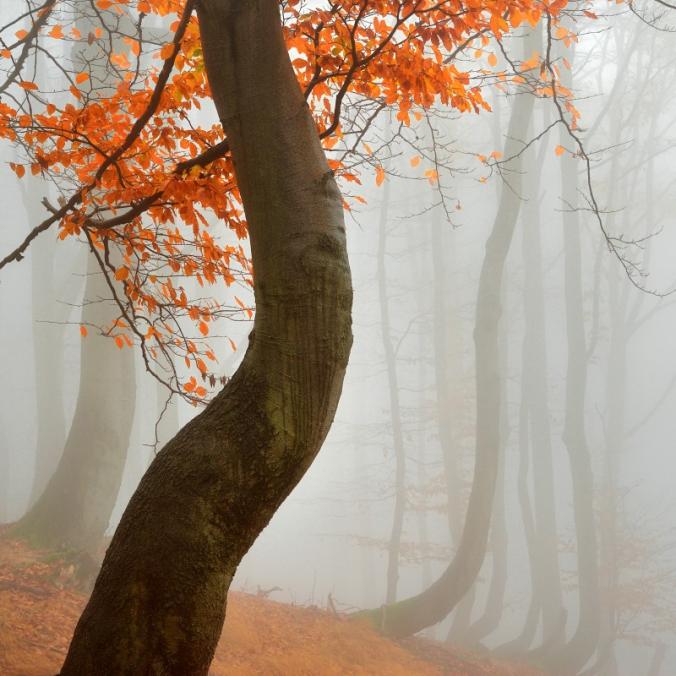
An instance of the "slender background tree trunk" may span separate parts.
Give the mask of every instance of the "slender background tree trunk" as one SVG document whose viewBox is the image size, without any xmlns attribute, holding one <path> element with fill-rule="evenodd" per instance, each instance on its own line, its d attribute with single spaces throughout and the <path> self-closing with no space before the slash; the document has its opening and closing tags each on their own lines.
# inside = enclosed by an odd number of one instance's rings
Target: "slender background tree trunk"
<svg viewBox="0 0 676 676">
<path fill-rule="evenodd" d="M 41 547 L 64 548 L 95 553 L 99 547 L 109 522 L 119 489 L 126 460 L 134 414 L 136 385 L 134 375 L 133 351 L 127 347 L 119 351 L 111 339 L 96 335 L 94 327 L 107 325 L 115 314 L 114 304 L 102 300 L 111 295 L 94 255 L 90 253 L 81 321 L 90 327 L 88 336 L 81 342 L 80 383 L 75 413 L 59 465 L 36 503 L 14 528 L 16 532 Z"/>
<path fill-rule="evenodd" d="M 383 192 L 383 200 L 380 214 L 377 262 L 377 272 L 379 295 L 380 319 L 385 363 L 387 374 L 393 449 L 395 462 L 394 507 L 392 526 L 388 546 L 388 558 L 386 582 L 386 604 L 396 601 L 399 576 L 399 563 L 403 525 L 406 506 L 406 460 L 402 427 L 400 398 L 395 348 L 392 341 L 386 264 L 388 219 L 390 204 L 390 183 L 386 180 Z"/>
<path fill-rule="evenodd" d="M 600 618 L 596 521 L 594 507 L 594 479 L 585 426 L 586 420 L 587 353 L 582 282 L 582 259 L 580 225 L 577 208 L 578 200 L 577 162 L 570 156 L 561 157 L 565 275 L 565 290 L 568 363 L 566 377 L 566 407 L 563 436 L 568 453 L 571 472 L 575 528 L 577 545 L 577 563 L 579 615 L 577 627 L 572 638 L 559 653 L 547 660 L 551 668 L 562 673 L 578 673 L 595 653 L 599 636 Z M 565 75 L 564 84 L 571 88 L 570 75 Z M 567 142 L 562 134 L 561 144 Z"/>
<path fill-rule="evenodd" d="M 503 271 L 519 213 L 521 186 L 521 162 L 519 152 L 528 130 L 533 109 L 534 97 L 528 93 L 517 97 L 513 107 L 504 152 L 505 157 L 514 158 L 504 169 L 509 172 L 510 186 L 503 187 L 493 227 L 488 239 L 479 284 L 474 335 L 476 364 L 477 411 L 474 479 L 464 527 L 456 555 L 441 576 L 428 588 L 416 596 L 361 614 L 366 616 L 385 633 L 398 637 L 411 635 L 444 619 L 471 588 L 479 572 L 485 557 L 499 465 L 500 441 L 500 388 L 499 328 Z M 524 42 L 525 59 L 530 56 L 533 47 L 532 34 Z"/>
</svg>

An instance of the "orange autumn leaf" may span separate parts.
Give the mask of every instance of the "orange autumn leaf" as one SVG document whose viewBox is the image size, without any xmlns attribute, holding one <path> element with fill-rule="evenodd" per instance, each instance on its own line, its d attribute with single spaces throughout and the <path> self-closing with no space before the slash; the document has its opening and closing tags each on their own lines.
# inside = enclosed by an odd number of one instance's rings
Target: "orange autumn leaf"
<svg viewBox="0 0 676 676">
<path fill-rule="evenodd" d="M 375 181 L 377 186 L 380 187 L 384 181 L 385 177 L 385 172 L 384 168 L 380 165 L 376 167 L 376 172 Z"/>
<path fill-rule="evenodd" d="M 128 279 L 127 278 L 129 274 L 129 270 L 126 266 L 121 266 L 116 269 L 115 274 L 115 279 L 119 281 L 124 281 L 122 280 Z"/>
</svg>

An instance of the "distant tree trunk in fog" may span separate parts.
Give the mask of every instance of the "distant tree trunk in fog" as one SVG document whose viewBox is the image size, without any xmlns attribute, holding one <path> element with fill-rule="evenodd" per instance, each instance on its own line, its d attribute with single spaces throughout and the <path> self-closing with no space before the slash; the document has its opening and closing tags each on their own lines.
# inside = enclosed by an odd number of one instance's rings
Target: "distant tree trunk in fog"
<svg viewBox="0 0 676 676">
<path fill-rule="evenodd" d="M 58 463 L 63 451 L 66 433 L 63 393 L 64 381 L 64 341 L 65 325 L 69 312 L 67 305 L 57 302 L 65 300 L 57 297 L 57 283 L 54 269 L 57 241 L 48 235 L 35 241 L 30 253 L 32 284 L 33 347 L 36 402 L 36 440 L 34 477 L 29 500 L 29 506 L 33 505 L 44 490 Z M 37 200 L 37 196 L 46 188 L 43 183 L 27 177 L 28 185 L 21 190 L 29 228 L 44 218 L 44 209 Z"/>
<path fill-rule="evenodd" d="M 465 510 L 462 453 L 462 449 L 456 442 L 461 436 L 458 429 L 460 423 L 454 395 L 457 391 L 461 372 L 456 361 L 460 358 L 457 342 L 457 323 L 453 323 L 454 309 L 451 302 L 453 294 L 449 292 L 448 260 L 451 243 L 444 231 L 452 226 L 444 220 L 438 220 L 432 224 L 433 318 L 434 340 L 433 344 L 437 429 L 442 456 L 447 495 L 449 532 L 452 545 L 458 548 L 461 538 Z M 473 593 L 471 590 L 456 607 L 447 641 L 459 640 L 469 625 L 473 603 Z"/>
<path fill-rule="evenodd" d="M 610 340 L 609 356 L 607 366 L 605 423 L 606 441 L 604 453 L 604 473 L 601 527 L 601 555 L 604 574 L 601 622 L 601 645 L 607 645 L 607 657 L 603 665 L 603 676 L 615 676 L 618 672 L 614 646 L 617 629 L 618 610 L 617 605 L 619 567 L 618 562 L 618 524 L 619 508 L 618 501 L 620 466 L 620 458 L 623 451 L 625 435 L 627 347 L 627 328 L 626 324 L 627 290 L 624 279 L 617 267 L 609 266 Z"/>
<path fill-rule="evenodd" d="M 110 324 L 116 309 L 112 302 L 100 302 L 112 294 L 93 254 L 89 251 L 81 323 L 89 327 L 89 335 L 81 341 L 79 390 L 73 419 L 58 466 L 32 507 L 16 526 L 16 531 L 40 546 L 61 547 L 94 554 L 100 546 L 118 495 L 128 450 L 134 414 L 136 387 L 133 351 L 126 347 L 119 351 L 110 339 L 97 335 L 96 327 L 104 327 Z M 99 61 L 98 48 L 82 41 L 74 43 L 70 54 L 74 64 L 88 67 L 101 88 L 109 81 L 108 67 Z M 78 13 L 76 25 L 82 35 L 87 35 L 91 25 L 85 14 L 90 5 L 82 0 L 77 0 L 73 7 Z M 118 37 L 111 46 L 116 49 L 128 49 Z M 61 412 L 64 406 L 59 397 L 58 407 Z M 38 383 L 38 401 L 43 397 Z M 32 219 L 39 221 L 36 213 Z M 62 355 L 62 348 L 55 354 Z"/>
<path fill-rule="evenodd" d="M 501 398 L 500 437 L 501 441 L 500 460 L 494 500 L 490 537 L 491 566 L 490 573 L 490 583 L 484 608 L 478 619 L 464 630 L 461 639 L 465 645 L 473 646 L 494 631 L 498 626 L 502 617 L 504 599 L 507 583 L 507 565 L 508 539 L 505 506 L 505 452 L 509 434 L 509 425 L 507 391 L 507 378 L 501 378 Z M 501 121 L 502 93 L 494 89 L 492 103 L 493 113 L 491 117 L 494 147 L 499 148 L 503 143 L 503 135 Z M 501 372 L 506 374 L 508 366 L 508 332 L 505 328 L 507 324 L 503 319 L 500 334 L 500 346 Z M 467 594 L 461 603 L 474 603 L 474 595 Z M 500 199 L 501 186 L 496 182 L 496 200 Z M 505 292 L 503 284 L 502 298 L 504 302 Z M 478 586 L 474 584 L 473 591 Z"/>
<path fill-rule="evenodd" d="M 618 591 L 617 534 L 617 503 L 619 456 L 623 449 L 625 432 L 624 419 L 626 376 L 626 289 L 622 290 L 623 276 L 615 266 L 609 264 L 607 274 L 610 332 L 609 354 L 606 369 L 604 426 L 605 432 L 605 446 L 602 458 L 603 472 L 600 525 L 600 555 L 603 578 L 600 591 L 600 643 L 602 651 L 602 663 L 600 673 L 604 676 L 617 676 L 618 668 L 615 652 L 615 641 L 617 633 L 617 595 Z M 613 204 L 616 196 L 629 186 L 624 179 L 619 154 L 613 154 L 608 175 L 609 187 L 608 204 Z M 609 131 L 611 139 L 618 139 L 625 122 L 621 100 L 610 110 Z M 612 232 L 616 227 L 616 214 L 611 211 L 606 218 L 606 227 Z M 621 37 L 614 31 L 618 51 L 622 50 Z M 624 79 L 625 73 L 618 72 L 617 79 Z"/>
<path fill-rule="evenodd" d="M 417 356 L 418 394 L 417 412 L 419 429 L 416 458 L 417 462 L 417 474 L 416 478 L 419 489 L 419 495 L 426 495 L 429 485 L 430 478 L 427 466 L 428 460 L 428 452 L 427 435 L 430 421 L 436 422 L 436 415 L 430 413 L 428 399 L 429 395 L 427 377 L 428 356 L 430 349 L 427 332 L 420 330 L 418 336 Z M 433 244 L 431 234 L 434 224 L 425 223 L 422 246 L 418 246 L 417 229 L 413 228 L 408 229 L 411 250 L 420 250 L 415 275 L 418 281 L 416 285 L 418 307 L 421 312 L 427 313 L 428 291 L 429 287 L 427 273 L 429 266 L 430 248 Z M 422 504 L 418 504 L 416 522 L 418 534 L 417 539 L 424 553 L 429 544 L 428 509 L 423 497 Z M 426 588 L 433 581 L 429 556 L 423 554 L 420 573 L 421 587 Z M 430 630 L 427 637 L 434 640 L 434 630 Z M 436 313 L 433 305 L 431 313 Z"/>
<path fill-rule="evenodd" d="M 399 576 L 399 561 L 404 517 L 406 505 L 406 461 L 402 428 L 398 378 L 395 349 L 392 341 L 386 268 L 388 218 L 390 202 L 390 182 L 386 181 L 383 191 L 383 200 L 380 213 L 377 267 L 381 331 L 387 373 L 393 448 L 395 463 L 394 508 L 392 526 L 388 546 L 388 559 L 386 583 L 386 603 L 393 603 L 397 597 L 397 587 Z"/>
<path fill-rule="evenodd" d="M 587 442 L 585 419 L 587 376 L 587 355 L 584 304 L 582 284 L 582 256 L 579 218 L 577 208 L 579 200 L 578 175 L 578 162 L 567 154 L 560 158 L 562 183 L 564 257 L 565 263 L 565 292 L 567 343 L 566 405 L 563 438 L 568 454 L 571 472 L 574 515 L 577 549 L 577 567 L 579 612 L 577 628 L 573 636 L 560 651 L 549 656 L 546 664 L 557 673 L 576 673 L 582 669 L 593 655 L 598 643 L 600 623 L 598 564 L 594 502 L 594 482 L 591 457 Z M 565 86 L 572 87 L 570 72 L 566 70 L 563 77 Z M 561 145 L 569 141 L 562 132 Z"/>
<path fill-rule="evenodd" d="M 665 659 L 667 647 L 664 643 L 658 642 L 653 651 L 653 656 L 646 676 L 659 676 L 662 672 L 662 667 Z"/>
<path fill-rule="evenodd" d="M 33 481 L 29 498 L 29 507 L 33 505 L 42 492 L 57 466 L 62 453 L 66 436 L 66 425 L 63 394 L 65 325 L 71 309 L 65 301 L 73 301 L 65 291 L 68 286 L 58 278 L 55 267 L 57 260 L 57 239 L 52 233 L 36 239 L 31 248 L 30 254 L 31 268 L 31 302 L 36 405 L 36 443 Z M 44 219 L 45 209 L 38 199 L 49 191 L 49 185 L 39 178 L 29 175 L 18 183 L 27 219 L 27 229 L 31 228 Z M 36 71 L 40 79 L 47 80 L 50 66 L 45 55 L 40 51 L 37 56 Z"/>
<path fill-rule="evenodd" d="M 81 341 L 80 385 L 74 417 L 58 467 L 37 502 L 16 525 L 15 530 L 36 545 L 56 548 L 61 547 L 94 553 L 100 545 L 116 500 L 126 459 L 134 413 L 136 385 L 134 374 L 133 351 L 127 347 L 118 351 L 112 340 L 97 335 L 91 327 L 110 324 L 112 304 L 100 300 L 109 297 L 110 292 L 94 256 L 90 253 L 81 322 L 90 326 L 89 335 Z"/>
<path fill-rule="evenodd" d="M 309 467 L 325 439 L 335 415 L 351 345 L 351 288 L 341 197 L 319 141 L 316 125 L 303 97 L 285 46 L 277 1 L 201 0 L 198 6 L 199 27 L 211 91 L 231 149 L 247 221 L 253 262 L 256 315 L 245 358 L 224 389 L 157 454 L 127 507 L 109 547 L 94 590 L 78 624 L 61 675 L 78 676 L 100 672 L 133 676 L 152 673 L 206 675 L 222 630 L 228 587 L 243 556 Z"/>
<path fill-rule="evenodd" d="M 529 400 L 525 378 L 521 378 L 521 399 L 519 409 L 519 460 L 517 480 L 517 492 L 522 524 L 524 529 L 529 566 L 531 593 L 525 620 L 520 635 L 513 640 L 505 644 L 495 651 L 497 654 L 512 655 L 526 653 L 532 644 L 539 623 L 541 607 L 537 584 L 536 536 L 535 521 L 531 502 L 529 484 L 530 453 L 531 449 L 529 423 Z M 527 345 L 525 339 L 522 343 L 521 363 L 525 364 L 528 358 Z"/>
<path fill-rule="evenodd" d="M 488 239 L 480 277 L 474 330 L 477 398 L 476 447 L 474 478 L 463 531 L 455 556 L 443 574 L 428 588 L 416 596 L 366 612 L 375 626 L 391 636 L 408 636 L 443 620 L 471 588 L 481 568 L 486 551 L 499 464 L 500 448 L 501 381 L 499 351 L 499 327 L 503 271 L 519 212 L 521 185 L 521 160 L 518 154 L 528 131 L 535 98 L 527 93 L 516 97 L 512 110 L 504 153 L 505 158 L 515 157 L 504 169 L 510 172 L 510 186 L 503 187 L 493 227 Z M 529 58 L 534 49 L 531 32 L 524 42 L 525 58 Z"/>
<path fill-rule="evenodd" d="M 541 614 L 543 642 L 549 647 L 564 640 L 565 621 L 558 555 L 558 534 L 552 449 L 552 435 L 550 419 L 546 323 L 541 237 L 540 200 L 540 169 L 543 164 L 535 162 L 532 166 L 534 170 L 528 173 L 529 185 L 529 201 L 522 210 L 523 236 L 525 343 L 523 353 L 526 358 L 522 366 L 522 375 L 527 402 L 529 437 L 531 451 L 534 523 L 534 587 Z M 527 155 L 533 159 L 533 153 Z"/>
<path fill-rule="evenodd" d="M 462 638 L 465 645 L 473 646 L 497 629 L 503 616 L 504 604 L 508 575 L 508 537 L 505 498 L 505 471 L 506 463 L 505 453 L 509 436 L 508 400 L 507 395 L 507 379 L 503 377 L 501 381 L 501 393 L 500 440 L 501 448 L 490 532 L 491 567 L 491 578 L 484 609 L 476 621 L 470 624 Z M 508 333 L 505 329 L 507 322 L 503 321 L 501 330 L 500 355 L 500 367 L 503 374 L 508 372 Z"/>
</svg>

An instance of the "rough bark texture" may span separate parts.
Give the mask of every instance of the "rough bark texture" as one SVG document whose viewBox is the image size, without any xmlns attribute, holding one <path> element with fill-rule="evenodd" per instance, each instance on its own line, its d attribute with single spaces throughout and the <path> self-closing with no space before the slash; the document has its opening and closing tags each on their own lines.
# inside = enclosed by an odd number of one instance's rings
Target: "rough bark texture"
<svg viewBox="0 0 676 676">
<path fill-rule="evenodd" d="M 133 354 L 129 349 L 118 351 L 111 340 L 92 333 L 81 342 L 80 383 L 74 418 L 57 468 L 37 502 L 15 526 L 15 531 L 40 547 L 65 548 L 93 553 L 99 548 L 118 494 L 127 454 L 134 414 L 136 389 Z M 94 256 L 90 254 L 82 315 L 83 323 L 92 326 L 105 326 L 113 312 L 110 303 L 100 301 L 111 295 Z"/>
<path fill-rule="evenodd" d="M 249 227 L 255 278 L 256 319 L 244 361 L 224 390 L 157 455 L 131 500 L 112 541 L 87 608 L 80 619 L 62 671 L 63 676 L 97 673 L 104 664 L 108 673 L 133 675 L 156 674 L 206 675 L 222 628 L 228 587 L 239 561 L 314 459 L 334 418 L 351 344 L 351 283 L 346 251 L 341 198 L 322 151 L 314 124 L 296 81 L 283 40 L 277 0 L 201 0 L 198 11 L 207 71 L 216 106 L 231 147 Z"/>
<path fill-rule="evenodd" d="M 443 620 L 471 588 L 479 572 L 486 553 L 495 489 L 499 466 L 500 434 L 500 410 L 499 323 L 501 312 L 501 294 L 503 271 L 518 216 L 521 184 L 520 161 L 517 157 L 506 167 L 514 172 L 510 177 L 510 187 L 504 187 L 491 233 L 488 239 L 479 284 L 474 335 L 476 363 L 477 410 L 476 425 L 476 446 L 474 476 L 463 532 L 455 556 L 445 571 L 431 586 L 419 594 L 396 603 L 361 613 L 383 632 L 396 637 L 408 636 Z M 510 121 L 504 155 L 509 158 L 517 155 L 521 147 L 520 139 L 525 139 L 533 107 L 533 97 L 527 94 L 516 98 Z M 525 40 L 525 49 L 529 55 L 530 44 Z"/>
</svg>

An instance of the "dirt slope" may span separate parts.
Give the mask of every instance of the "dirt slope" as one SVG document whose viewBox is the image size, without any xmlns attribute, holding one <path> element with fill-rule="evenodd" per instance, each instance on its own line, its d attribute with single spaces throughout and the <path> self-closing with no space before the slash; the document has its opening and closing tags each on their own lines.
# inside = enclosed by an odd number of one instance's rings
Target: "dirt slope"
<svg viewBox="0 0 676 676">
<path fill-rule="evenodd" d="M 214 676 L 263 674 L 267 676 L 318 676 L 379 674 L 385 676 L 447 674 L 453 676 L 536 676 L 535 672 L 516 666 L 504 665 L 471 656 L 451 653 L 423 641 L 391 642 L 359 624 L 340 616 L 313 608 L 301 608 L 239 593 L 230 593 L 225 629 L 211 671 Z M 0 675 L 5 676 L 49 676 L 57 673 L 68 645 L 73 629 L 86 599 L 84 595 L 71 588 L 73 568 L 57 556 L 35 552 L 22 543 L 2 538 L 0 533 Z"/>
</svg>

